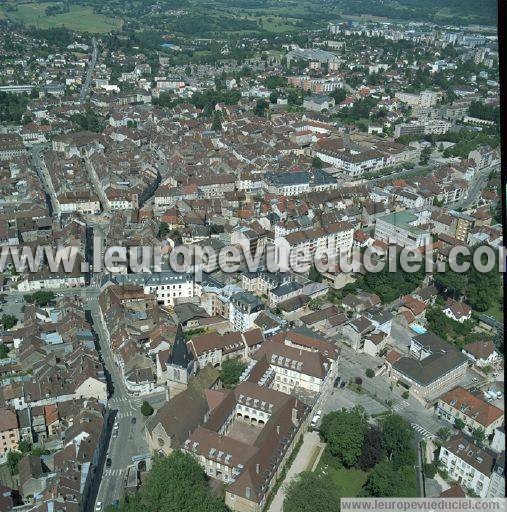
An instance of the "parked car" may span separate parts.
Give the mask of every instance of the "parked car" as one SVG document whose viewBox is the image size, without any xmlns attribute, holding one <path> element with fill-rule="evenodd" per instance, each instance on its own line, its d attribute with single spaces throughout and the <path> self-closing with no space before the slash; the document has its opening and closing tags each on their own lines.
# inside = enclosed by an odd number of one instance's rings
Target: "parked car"
<svg viewBox="0 0 507 512">
<path fill-rule="evenodd" d="M 321 418 L 322 412 L 321 410 L 318 410 L 312 419 L 311 423 L 311 427 L 312 429 L 316 429 L 317 425 L 319 422 Z"/>
<path fill-rule="evenodd" d="M 334 384 L 333 384 L 336 389 L 339 386 L 341 378 L 340 377 L 336 377 L 334 381 Z"/>
</svg>

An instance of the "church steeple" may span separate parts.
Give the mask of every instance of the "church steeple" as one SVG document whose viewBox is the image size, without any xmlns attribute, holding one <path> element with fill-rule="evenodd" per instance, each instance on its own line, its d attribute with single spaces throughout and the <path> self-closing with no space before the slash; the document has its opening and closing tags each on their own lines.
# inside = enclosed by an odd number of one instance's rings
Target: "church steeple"
<svg viewBox="0 0 507 512">
<path fill-rule="evenodd" d="M 167 362 L 173 366 L 178 366 L 182 368 L 187 368 L 189 364 L 192 360 L 191 354 L 189 353 L 185 338 L 183 332 L 181 323 L 179 323 L 176 334 L 175 339 L 170 356 Z"/>
</svg>

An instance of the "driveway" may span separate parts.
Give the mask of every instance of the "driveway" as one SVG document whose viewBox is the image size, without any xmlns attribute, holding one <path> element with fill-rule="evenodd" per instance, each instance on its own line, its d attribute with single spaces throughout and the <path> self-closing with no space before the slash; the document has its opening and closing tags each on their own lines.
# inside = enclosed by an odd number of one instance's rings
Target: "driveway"
<svg viewBox="0 0 507 512">
<path fill-rule="evenodd" d="M 312 431 L 304 434 L 303 443 L 295 459 L 289 469 L 284 481 L 279 488 L 267 512 L 282 512 L 283 508 L 283 502 L 285 498 L 285 489 L 300 473 L 306 470 L 312 470 L 309 466 L 312 462 L 312 460 L 315 450 L 319 446 L 323 448 L 325 444 L 320 441 L 319 433 Z"/>
</svg>

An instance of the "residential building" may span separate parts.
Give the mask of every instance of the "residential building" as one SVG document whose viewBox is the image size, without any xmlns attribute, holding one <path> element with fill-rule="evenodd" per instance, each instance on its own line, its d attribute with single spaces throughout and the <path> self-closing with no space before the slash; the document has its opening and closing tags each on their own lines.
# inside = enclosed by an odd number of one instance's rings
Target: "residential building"
<svg viewBox="0 0 507 512">
<path fill-rule="evenodd" d="M 468 438 L 462 435 L 458 435 L 453 437 L 441 447 L 439 455 L 439 460 L 451 478 L 469 489 L 473 490 L 475 494 L 482 498 L 486 497 L 490 484 L 490 479 L 493 471 L 494 463 L 493 457 L 485 450 L 479 447 Z"/>
<path fill-rule="evenodd" d="M 17 450 L 20 439 L 20 435 L 17 416 L 15 411 L 3 407 L 0 411 L 0 460 L 5 461 L 8 453 L 13 450 Z"/>
<path fill-rule="evenodd" d="M 265 309 L 263 302 L 256 296 L 248 292 L 240 292 L 231 296 L 229 308 L 229 321 L 234 330 L 243 332 L 251 329 L 256 318 L 261 311 Z"/>
<path fill-rule="evenodd" d="M 485 432 L 486 437 L 494 433 L 496 429 L 502 425 L 504 421 L 502 410 L 492 405 L 461 387 L 456 387 L 439 397 L 436 407 L 436 412 L 439 417 L 453 424 L 459 419 L 465 424 L 463 431 L 470 435 L 476 430 L 481 429 Z"/>
</svg>

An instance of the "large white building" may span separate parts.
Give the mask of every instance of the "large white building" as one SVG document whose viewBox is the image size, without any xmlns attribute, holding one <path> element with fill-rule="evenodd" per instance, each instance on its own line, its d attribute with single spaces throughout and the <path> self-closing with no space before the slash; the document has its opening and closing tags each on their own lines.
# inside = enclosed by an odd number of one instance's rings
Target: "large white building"
<svg viewBox="0 0 507 512">
<path fill-rule="evenodd" d="M 142 286 L 145 294 L 151 294 L 155 296 L 159 304 L 166 306 L 171 306 L 194 297 L 195 293 L 194 281 L 191 275 L 183 273 L 177 273 L 169 271 L 164 271 L 151 274 L 145 273 L 119 274 L 114 277 L 115 281 L 119 284 L 123 284 L 128 283 Z"/>
<path fill-rule="evenodd" d="M 495 461 L 492 455 L 487 451 L 479 447 L 468 438 L 460 434 L 452 438 L 442 446 L 439 455 L 439 460 L 442 464 L 444 469 L 448 472 L 450 478 L 469 489 L 473 490 L 479 497 L 484 498 L 488 495 Z"/>
<path fill-rule="evenodd" d="M 430 230 L 419 227 L 423 223 L 421 217 L 407 211 L 396 212 L 377 218 L 375 228 L 375 238 L 383 241 L 389 244 L 398 245 L 402 247 L 415 248 L 423 247 L 430 244 L 432 240 Z"/>
<path fill-rule="evenodd" d="M 262 362 L 270 368 L 266 373 L 270 375 L 271 387 L 275 390 L 290 394 L 295 388 L 304 389 L 309 392 L 320 393 L 329 382 L 335 377 L 338 353 L 335 348 L 328 342 L 304 335 L 294 331 L 289 331 L 277 334 L 262 344 L 258 351 L 251 356 L 257 361 Z"/>
<path fill-rule="evenodd" d="M 314 228 L 293 232 L 275 239 L 275 244 L 279 242 L 286 245 L 290 251 L 290 262 L 297 261 L 302 264 L 307 263 L 313 264 L 314 259 L 344 255 L 350 255 L 353 243 L 354 226 L 348 222 L 343 221 L 331 224 L 321 228 Z"/>
<path fill-rule="evenodd" d="M 234 330 L 244 332 L 252 328 L 255 320 L 261 311 L 264 310 L 264 304 L 258 297 L 248 292 L 240 292 L 233 295 L 231 298 L 229 306 L 229 320 Z"/>
<path fill-rule="evenodd" d="M 330 147 L 329 141 L 321 141 L 321 143 L 316 145 L 312 150 L 312 154 L 317 157 L 323 162 L 329 164 L 341 171 L 343 171 L 351 177 L 358 177 L 365 173 L 377 171 L 387 165 L 383 154 L 374 149 L 368 150 L 359 150 L 340 147 L 334 148 Z"/>
</svg>

